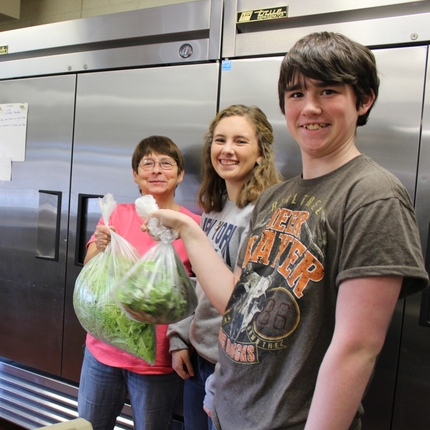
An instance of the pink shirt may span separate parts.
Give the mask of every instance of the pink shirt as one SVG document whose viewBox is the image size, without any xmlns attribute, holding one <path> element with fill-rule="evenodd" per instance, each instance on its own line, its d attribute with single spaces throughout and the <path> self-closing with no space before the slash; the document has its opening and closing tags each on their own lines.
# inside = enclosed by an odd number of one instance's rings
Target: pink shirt
<svg viewBox="0 0 430 430">
<path fill-rule="evenodd" d="M 156 348 L 156 359 L 155 364 L 151 366 L 143 360 L 136 357 L 119 349 L 109 345 L 95 338 L 88 333 L 86 339 L 86 346 L 94 356 L 98 360 L 102 363 L 114 367 L 120 367 L 141 374 L 162 374 L 171 373 L 173 370 L 171 366 L 171 355 L 169 352 L 169 342 L 166 334 L 168 325 L 156 325 L 156 332 L 157 343 Z M 114 226 L 117 233 L 125 239 L 137 249 L 142 256 L 144 254 L 157 243 L 151 236 L 141 231 L 142 220 L 136 212 L 134 204 L 118 204 L 111 216 L 109 221 L 109 225 Z M 192 275 L 191 266 L 182 240 L 176 239 L 173 244 L 188 273 Z M 191 217 L 199 224 L 201 217 L 191 212 L 182 206 L 179 211 Z M 88 242 L 87 246 L 95 240 L 94 234 Z M 101 218 L 98 224 L 105 224 Z"/>
</svg>

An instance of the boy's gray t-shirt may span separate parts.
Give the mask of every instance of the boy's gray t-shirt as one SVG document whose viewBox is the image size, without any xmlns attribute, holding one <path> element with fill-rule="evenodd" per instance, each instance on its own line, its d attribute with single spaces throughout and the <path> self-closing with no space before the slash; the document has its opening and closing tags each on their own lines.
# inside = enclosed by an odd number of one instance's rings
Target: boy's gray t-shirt
<svg viewBox="0 0 430 430">
<path fill-rule="evenodd" d="M 407 192 L 398 179 L 363 154 L 330 174 L 311 180 L 304 180 L 298 177 L 266 190 L 258 200 L 252 215 L 248 239 L 239 257 L 239 263 L 242 267 L 242 276 L 235 288 L 224 315 L 219 336 L 219 365 L 216 373 L 213 418 L 218 429 L 228 430 L 271 429 L 304 429 L 320 365 L 333 335 L 338 287 L 346 279 L 371 276 L 404 276 L 402 296 L 419 291 L 428 285 L 428 277 L 424 265 L 414 210 Z"/>
</svg>

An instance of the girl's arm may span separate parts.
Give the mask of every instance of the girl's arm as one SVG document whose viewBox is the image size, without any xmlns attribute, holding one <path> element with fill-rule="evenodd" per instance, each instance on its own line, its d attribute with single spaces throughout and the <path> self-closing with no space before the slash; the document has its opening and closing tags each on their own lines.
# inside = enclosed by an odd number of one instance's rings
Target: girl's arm
<svg viewBox="0 0 430 430">
<path fill-rule="evenodd" d="M 209 300 L 219 313 L 223 314 L 234 287 L 241 272 L 239 268 L 234 275 L 213 248 L 200 226 L 191 218 L 186 215 L 176 211 L 168 209 L 160 209 L 150 215 L 160 219 L 161 223 L 166 226 L 176 230 L 183 241 L 194 272 Z M 141 230 L 147 231 L 146 223 Z"/>
</svg>

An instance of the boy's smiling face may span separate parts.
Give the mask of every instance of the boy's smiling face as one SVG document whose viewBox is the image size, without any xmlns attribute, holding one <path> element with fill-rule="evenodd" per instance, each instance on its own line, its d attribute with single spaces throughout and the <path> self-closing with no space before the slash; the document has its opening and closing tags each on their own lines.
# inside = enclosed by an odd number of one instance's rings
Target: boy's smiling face
<svg viewBox="0 0 430 430">
<path fill-rule="evenodd" d="M 357 121 L 358 116 L 363 115 L 372 105 L 374 97 L 366 97 L 362 106 L 356 109 L 356 97 L 351 85 L 345 84 L 327 83 L 303 77 L 299 75 L 294 83 L 285 91 L 285 117 L 289 131 L 299 144 L 303 155 L 312 158 L 322 158 L 335 156 L 346 151 L 354 146 Z"/>
</svg>

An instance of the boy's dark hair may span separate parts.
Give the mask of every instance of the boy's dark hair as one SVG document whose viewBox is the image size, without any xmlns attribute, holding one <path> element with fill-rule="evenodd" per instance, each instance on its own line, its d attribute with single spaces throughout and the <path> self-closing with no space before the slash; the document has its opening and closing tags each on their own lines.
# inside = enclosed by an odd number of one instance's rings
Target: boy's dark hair
<svg viewBox="0 0 430 430">
<path fill-rule="evenodd" d="M 184 169 L 184 158 L 178 147 L 169 137 L 153 135 L 142 140 L 136 147 L 133 153 L 131 162 L 132 168 L 138 174 L 138 168 L 142 158 L 151 154 L 165 155 L 174 159 L 178 168 L 178 176 Z"/>
<path fill-rule="evenodd" d="M 282 113 L 285 114 L 285 93 L 288 87 L 301 77 L 312 79 L 330 84 L 347 84 L 351 86 L 356 96 L 356 104 L 357 110 L 362 104 L 365 97 L 374 93 L 376 99 L 378 95 L 379 81 L 375 58 L 371 50 L 341 34 L 329 32 L 311 33 L 299 40 L 284 57 L 281 65 L 278 86 L 279 103 Z M 357 126 L 366 125 L 371 108 L 363 115 L 358 117 Z"/>
</svg>

